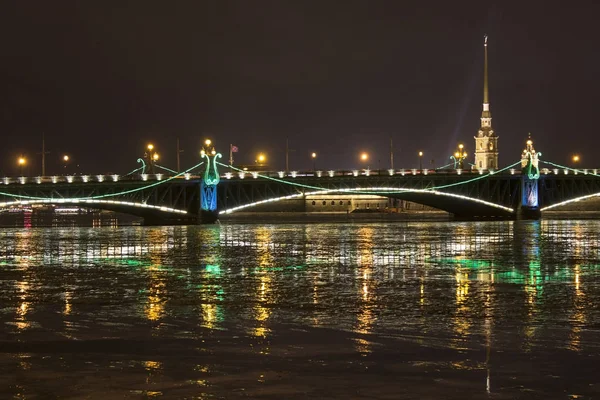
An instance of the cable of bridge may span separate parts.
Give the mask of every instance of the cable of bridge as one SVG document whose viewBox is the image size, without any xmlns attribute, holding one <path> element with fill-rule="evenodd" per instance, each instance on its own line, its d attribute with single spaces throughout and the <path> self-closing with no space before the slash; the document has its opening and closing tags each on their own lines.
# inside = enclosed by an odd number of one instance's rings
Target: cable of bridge
<svg viewBox="0 0 600 400">
<path fill-rule="evenodd" d="M 539 162 L 547 164 L 555 167 L 558 168 L 575 172 L 575 173 L 579 173 L 587 175 L 591 175 L 596 177 L 600 177 L 600 174 L 594 173 L 586 169 L 585 170 L 577 169 L 566 166 L 560 165 L 549 161 L 541 160 L 540 158 Z"/>
<path fill-rule="evenodd" d="M 154 165 L 157 167 L 170 172 L 173 173 L 177 174 L 177 171 L 175 171 L 166 167 L 160 165 L 155 163 Z"/>
<path fill-rule="evenodd" d="M 168 182 L 179 177 L 188 173 L 194 169 L 199 167 L 203 165 L 204 161 L 196 165 L 195 165 L 188 169 L 166 179 L 137 188 L 128 190 L 121 192 L 102 195 L 83 197 L 76 198 L 79 200 L 88 200 L 99 199 L 107 197 L 114 197 L 135 192 L 146 189 L 154 187 Z M 44 200 L 51 199 L 53 198 L 22 195 L 4 192 L 0 192 L 0 195 L 16 198 L 30 200 Z"/>
<path fill-rule="evenodd" d="M 419 190 L 429 190 L 433 191 L 464 184 L 483 179 L 495 174 L 505 171 L 519 164 L 522 161 L 518 161 L 497 171 L 492 172 L 470 179 L 463 181 L 445 185 L 435 186 L 429 188 L 421 189 Z M 294 186 L 323 191 L 327 191 L 331 189 L 292 182 L 256 173 L 256 176 L 270 180 Z M 397 191 L 385 192 L 376 192 L 379 193 L 402 193 L 409 192 L 416 189 L 398 189 Z M 239 172 L 245 173 L 249 172 L 226 164 L 218 163 L 222 166 L 230 168 Z M 358 193 L 364 193 L 369 194 L 376 193 L 373 191 L 355 192 Z"/>
</svg>

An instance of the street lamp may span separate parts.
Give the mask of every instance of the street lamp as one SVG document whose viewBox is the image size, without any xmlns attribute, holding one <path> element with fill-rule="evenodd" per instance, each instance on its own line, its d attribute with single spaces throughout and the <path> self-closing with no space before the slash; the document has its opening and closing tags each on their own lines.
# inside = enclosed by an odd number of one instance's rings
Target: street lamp
<svg viewBox="0 0 600 400">
<path fill-rule="evenodd" d="M 315 166 L 316 162 L 317 154 L 316 152 L 312 152 L 311 155 L 311 156 L 313 163 L 313 174 L 316 170 L 316 167 Z"/>
<path fill-rule="evenodd" d="M 150 175 L 155 173 L 154 165 L 155 167 L 155 162 L 159 159 L 159 155 L 158 154 L 155 150 L 155 146 L 152 144 L 148 144 L 146 148 L 147 149 L 144 155 L 144 159 L 145 157 L 148 161 L 149 171 Z"/>
<path fill-rule="evenodd" d="M 264 166 L 264 165 L 266 162 L 266 157 L 263 153 L 259 153 L 255 161 L 258 165 L 259 166 Z"/>
<path fill-rule="evenodd" d="M 364 152 L 363 151 L 360 155 L 360 160 L 364 162 L 367 162 L 369 158 L 369 157 L 368 153 Z M 368 171 L 369 167 L 367 164 L 367 169 Z"/>
<path fill-rule="evenodd" d="M 69 163 L 70 157 L 67 155 L 63 155 L 62 159 L 64 164 L 63 168 L 64 168 L 66 174 L 67 167 L 68 161 Z"/>
<path fill-rule="evenodd" d="M 26 162 L 26 158 L 24 156 L 20 156 L 18 159 L 18 163 L 20 170 L 20 175 L 23 176 L 23 167 L 25 166 Z"/>
<path fill-rule="evenodd" d="M 467 155 L 466 150 L 465 152 L 463 144 L 458 144 L 458 149 L 451 158 L 452 159 L 454 160 L 454 168 L 457 169 L 463 169 L 464 167 L 464 160 L 466 159 Z"/>
<path fill-rule="evenodd" d="M 572 156 L 572 162 L 575 164 L 579 162 L 580 160 L 580 156 L 576 154 Z"/>
<path fill-rule="evenodd" d="M 210 139 L 206 139 L 204 142 L 200 152 L 201 157 L 203 157 L 206 155 L 212 155 L 212 156 L 216 155 L 216 151 L 214 147 L 213 145 L 212 147 L 212 142 Z"/>
<path fill-rule="evenodd" d="M 421 151 L 418 152 L 419 160 L 419 169 L 422 170 L 422 162 L 423 152 Z"/>
</svg>

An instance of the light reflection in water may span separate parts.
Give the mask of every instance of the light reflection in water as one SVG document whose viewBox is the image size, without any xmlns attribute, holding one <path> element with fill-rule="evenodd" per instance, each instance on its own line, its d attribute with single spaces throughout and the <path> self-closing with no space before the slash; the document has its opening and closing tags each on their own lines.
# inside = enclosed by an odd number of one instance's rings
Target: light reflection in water
<svg viewBox="0 0 600 400">
<path fill-rule="evenodd" d="M 221 330 L 229 324 L 238 324 L 256 337 L 267 337 L 279 322 L 344 329 L 362 336 L 406 330 L 447 334 L 452 346 L 461 346 L 472 337 L 496 338 L 494 331 L 514 325 L 520 345 L 531 350 L 547 339 L 547 324 L 562 330 L 558 345 L 576 351 L 586 351 L 586 326 L 600 317 L 593 305 L 599 303 L 597 258 L 600 250 L 598 222 L 543 221 L 532 223 L 504 222 L 480 223 L 317 224 L 311 225 L 230 225 L 207 227 L 116 228 L 108 229 L 7 230 L 0 232 L 0 266 L 5 278 L 0 283 L 11 314 L 0 317 L 20 334 L 38 322 L 41 307 L 56 308 L 42 314 L 63 320 L 63 329 L 77 335 L 79 317 L 93 322 L 102 314 L 105 319 L 141 318 L 152 328 L 163 322 L 194 320 L 195 326 Z M 367 337 L 355 347 L 361 352 L 372 351 Z M 97 314 L 85 310 L 84 304 L 101 304 Z"/>
</svg>

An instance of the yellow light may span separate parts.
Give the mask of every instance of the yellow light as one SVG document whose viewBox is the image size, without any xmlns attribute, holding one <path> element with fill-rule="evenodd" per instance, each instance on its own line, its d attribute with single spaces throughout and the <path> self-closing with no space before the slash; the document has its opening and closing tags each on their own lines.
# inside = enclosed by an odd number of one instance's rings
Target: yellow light
<svg viewBox="0 0 600 400">
<path fill-rule="evenodd" d="M 460 155 L 457 151 L 455 154 L 455 158 L 458 158 Z"/>
<path fill-rule="evenodd" d="M 23 157 L 19 157 L 18 162 L 19 165 L 24 165 L 26 163 L 26 159 Z"/>
<path fill-rule="evenodd" d="M 458 148 L 459 146 L 459 149 L 463 149 L 464 145 L 463 147 L 463 144 L 459 144 Z"/>
<path fill-rule="evenodd" d="M 465 152 L 463 152 L 463 158 L 466 158 L 467 157 L 467 153 Z"/>
<path fill-rule="evenodd" d="M 423 152 L 421 151 L 420 150 L 418 154 L 421 158 L 423 156 Z"/>
<path fill-rule="evenodd" d="M 201 150 L 200 153 L 201 157 L 204 157 L 205 155 L 206 154 L 204 150 Z"/>
<path fill-rule="evenodd" d="M 156 160 L 160 159 L 159 158 L 159 157 L 158 153 L 154 153 L 153 155 L 153 159 Z"/>
<path fill-rule="evenodd" d="M 216 152 L 213 148 L 211 151 L 212 156 L 213 155 L 217 154 L 216 153 Z"/>
<path fill-rule="evenodd" d="M 64 155 L 63 158 L 63 159 L 65 162 L 69 161 L 69 156 L 68 155 Z"/>
<path fill-rule="evenodd" d="M 206 139 L 205 141 L 205 145 L 208 146 L 210 146 L 212 142 L 211 141 L 210 139 Z"/>
<path fill-rule="evenodd" d="M 527 143 L 527 145 L 532 145 L 532 140 L 529 140 L 525 143 Z"/>
<path fill-rule="evenodd" d="M 361 153 L 360 157 L 362 161 L 364 161 L 368 160 L 369 157 L 367 153 L 366 152 L 362 152 L 364 153 Z"/>
<path fill-rule="evenodd" d="M 578 155 L 574 155 L 572 158 L 573 162 L 579 162 L 580 160 L 580 156 Z"/>
<path fill-rule="evenodd" d="M 317 157 L 317 155 L 314 151 L 311 155 L 311 156 L 313 159 Z"/>
<path fill-rule="evenodd" d="M 261 153 L 261 154 L 258 155 L 257 159 L 259 163 L 263 163 L 266 159 L 265 155 Z"/>
<path fill-rule="evenodd" d="M 152 151 L 154 147 L 153 144 L 148 144 L 147 149 L 151 151 Z"/>
</svg>

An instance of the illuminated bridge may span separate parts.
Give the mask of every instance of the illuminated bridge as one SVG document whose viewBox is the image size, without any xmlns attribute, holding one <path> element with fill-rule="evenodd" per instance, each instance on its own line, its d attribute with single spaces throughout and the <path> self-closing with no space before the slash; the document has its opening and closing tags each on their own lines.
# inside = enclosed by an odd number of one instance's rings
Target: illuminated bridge
<svg viewBox="0 0 600 400">
<path fill-rule="evenodd" d="M 337 195 L 373 195 L 419 203 L 446 211 L 457 218 L 498 218 L 513 219 L 519 217 L 524 205 L 524 183 L 527 179 L 518 162 L 498 171 L 422 170 L 409 169 L 371 171 L 367 170 L 342 171 L 278 172 L 244 171 L 213 161 L 221 170 L 215 184 L 215 213 L 229 214 L 241 211 L 262 211 L 285 210 L 284 204 L 305 204 L 307 197 Z M 143 217 L 146 224 L 187 224 L 211 221 L 203 218 L 203 198 L 206 194 L 202 175 L 196 173 L 200 164 L 182 173 L 175 175 L 150 174 L 121 176 L 115 175 L 90 175 L 0 178 L 0 208 L 12 207 L 33 204 L 60 204 L 116 211 Z M 547 162 L 551 168 L 542 168 L 536 181 L 537 210 L 557 209 L 585 199 L 600 198 L 600 177 L 597 170 L 575 170 Z"/>
</svg>

